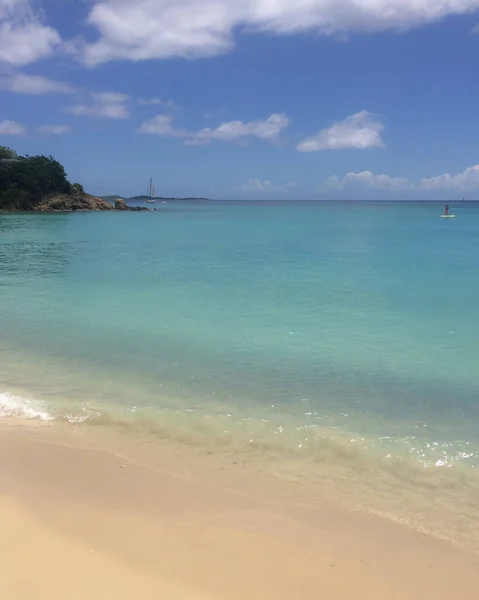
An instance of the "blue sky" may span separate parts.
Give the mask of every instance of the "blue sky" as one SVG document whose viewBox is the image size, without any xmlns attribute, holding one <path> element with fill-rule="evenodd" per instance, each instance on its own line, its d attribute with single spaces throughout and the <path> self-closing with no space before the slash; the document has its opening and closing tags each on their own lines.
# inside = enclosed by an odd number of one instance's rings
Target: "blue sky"
<svg viewBox="0 0 479 600">
<path fill-rule="evenodd" d="M 80 181 L 92 194 L 143 194 L 152 175 L 158 194 L 168 196 L 206 196 L 214 198 L 393 199 L 401 198 L 432 199 L 479 198 L 479 76 L 479 0 L 134 0 L 0 0 L 0 143 L 30 154 L 51 154 L 65 165 L 71 181 Z"/>
</svg>

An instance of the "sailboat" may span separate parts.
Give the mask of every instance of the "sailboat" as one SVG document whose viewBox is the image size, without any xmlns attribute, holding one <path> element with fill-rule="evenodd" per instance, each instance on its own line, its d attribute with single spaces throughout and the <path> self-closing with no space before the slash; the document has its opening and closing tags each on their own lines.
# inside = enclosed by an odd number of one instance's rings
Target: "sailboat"
<svg viewBox="0 0 479 600">
<path fill-rule="evenodd" d="M 149 189 L 148 191 L 149 199 L 146 200 L 146 203 L 154 203 L 156 202 L 155 197 L 155 189 L 152 182 L 152 178 L 150 176 Z"/>
</svg>

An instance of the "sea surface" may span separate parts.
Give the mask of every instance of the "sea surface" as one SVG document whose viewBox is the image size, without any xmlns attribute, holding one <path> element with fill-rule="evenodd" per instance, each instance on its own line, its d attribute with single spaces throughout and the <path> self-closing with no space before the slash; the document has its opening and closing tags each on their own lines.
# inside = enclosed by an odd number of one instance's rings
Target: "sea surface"
<svg viewBox="0 0 479 600">
<path fill-rule="evenodd" d="M 319 498 L 332 497 L 356 509 L 371 511 L 471 548 L 479 546 L 479 204 L 453 203 L 454 219 L 440 219 L 443 206 L 435 203 L 168 202 L 150 213 L 0 214 L 0 414 L 28 419 L 61 420 L 78 427 L 128 428 L 142 435 L 175 440 L 221 452 L 230 452 L 278 476 L 298 481 Z"/>
</svg>

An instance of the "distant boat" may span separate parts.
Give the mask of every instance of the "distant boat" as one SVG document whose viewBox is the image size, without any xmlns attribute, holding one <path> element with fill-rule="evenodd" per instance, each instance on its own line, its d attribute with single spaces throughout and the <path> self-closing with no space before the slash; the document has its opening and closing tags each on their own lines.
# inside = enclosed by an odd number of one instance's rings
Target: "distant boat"
<svg viewBox="0 0 479 600">
<path fill-rule="evenodd" d="M 155 196 L 155 188 L 152 181 L 152 178 L 150 177 L 148 190 L 147 194 L 150 198 L 146 200 L 146 203 L 156 203 Z"/>
</svg>

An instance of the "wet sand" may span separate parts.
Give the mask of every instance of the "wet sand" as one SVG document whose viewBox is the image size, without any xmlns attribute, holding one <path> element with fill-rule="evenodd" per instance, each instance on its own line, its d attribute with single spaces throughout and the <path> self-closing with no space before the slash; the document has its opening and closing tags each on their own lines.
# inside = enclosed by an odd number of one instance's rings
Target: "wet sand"
<svg viewBox="0 0 479 600">
<path fill-rule="evenodd" d="M 102 441 L 96 434 L 75 434 L 72 427 L 32 426 L 9 420 L 0 423 L 0 597 L 6 600 L 100 599 L 243 600 L 295 599 L 368 600 L 476 598 L 479 581 L 477 557 L 446 542 L 377 517 L 339 509 L 333 503 L 311 498 L 305 502 L 309 490 L 249 470 L 228 458 L 219 458 L 193 448 L 133 443 L 120 433 Z"/>
</svg>

